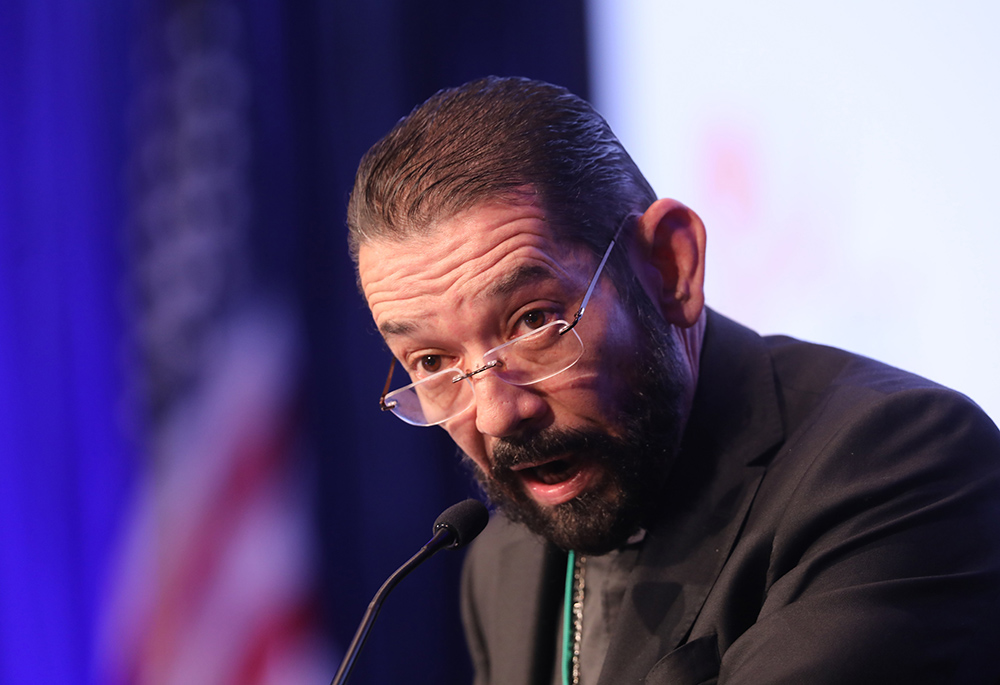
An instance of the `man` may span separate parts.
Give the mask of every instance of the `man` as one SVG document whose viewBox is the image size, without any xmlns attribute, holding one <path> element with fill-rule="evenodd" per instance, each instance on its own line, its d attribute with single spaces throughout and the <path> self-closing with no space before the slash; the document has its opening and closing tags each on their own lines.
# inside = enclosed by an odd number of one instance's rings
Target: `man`
<svg viewBox="0 0 1000 685">
<path fill-rule="evenodd" d="M 386 386 L 382 407 L 415 425 L 442 425 L 452 436 L 500 513 L 469 553 L 463 585 L 463 613 L 478 683 L 994 683 L 1000 674 L 1000 436 L 994 424 L 966 398 L 922 379 L 851 354 L 782 337 L 763 338 L 704 307 L 705 230 L 697 214 L 675 200 L 658 199 L 599 114 L 563 89 L 529 80 L 489 78 L 436 94 L 399 123 L 367 153 L 360 166 L 349 208 L 350 242 L 364 296 L 400 370 Z"/>
</svg>

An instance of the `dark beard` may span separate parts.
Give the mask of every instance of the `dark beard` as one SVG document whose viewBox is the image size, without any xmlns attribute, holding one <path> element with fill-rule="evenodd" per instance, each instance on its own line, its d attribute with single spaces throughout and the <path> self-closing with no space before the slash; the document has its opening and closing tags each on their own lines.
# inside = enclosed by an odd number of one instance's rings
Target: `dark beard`
<svg viewBox="0 0 1000 685">
<path fill-rule="evenodd" d="M 473 466 L 474 473 L 489 499 L 510 519 L 521 523 L 560 548 L 593 555 L 604 554 L 622 545 L 648 518 L 655 507 L 678 448 L 683 410 L 682 358 L 676 341 L 662 318 L 642 292 L 636 299 L 636 327 L 640 340 L 628 370 L 628 396 L 622 399 L 618 424 L 620 436 L 611 436 L 601 431 L 551 428 L 534 433 L 501 439 L 496 443 L 488 475 Z M 603 466 L 603 480 L 572 500 L 549 508 L 538 504 L 525 490 L 513 466 L 533 463 L 568 453 Z"/>
</svg>

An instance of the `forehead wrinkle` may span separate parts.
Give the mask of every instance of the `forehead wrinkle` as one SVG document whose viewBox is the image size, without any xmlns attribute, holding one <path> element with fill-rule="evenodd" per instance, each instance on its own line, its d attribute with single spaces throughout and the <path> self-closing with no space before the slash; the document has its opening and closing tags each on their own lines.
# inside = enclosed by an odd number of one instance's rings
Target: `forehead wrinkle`
<svg viewBox="0 0 1000 685">
<path fill-rule="evenodd" d="M 543 275 L 554 280 L 558 278 L 555 274 L 564 271 L 550 254 L 551 247 L 546 244 L 545 238 L 530 231 L 523 231 L 501 238 L 481 253 L 471 255 L 461 249 L 450 252 L 447 259 L 441 259 L 430 273 L 419 274 L 426 288 L 428 281 L 435 283 L 437 294 L 451 294 L 466 304 L 483 303 L 487 300 L 510 294 L 527 281 L 541 281 Z"/>
<path fill-rule="evenodd" d="M 425 264 L 401 262 L 393 265 L 394 271 L 381 273 L 365 284 L 365 296 L 374 315 L 386 304 L 402 305 L 409 302 L 423 300 L 429 297 L 438 297 L 448 292 L 460 278 L 446 263 L 436 262 L 429 267 Z M 404 335 L 417 330 L 419 320 L 425 316 L 418 308 L 411 316 L 403 316 L 399 321 L 387 321 L 379 324 L 379 330 L 385 335 Z"/>
<path fill-rule="evenodd" d="M 531 254 L 523 255 L 523 247 L 509 252 L 498 246 L 479 258 L 468 262 L 479 267 L 471 273 L 461 274 L 441 263 L 428 275 L 425 271 L 421 276 L 430 276 L 430 282 L 435 283 L 432 296 L 452 292 L 458 301 L 451 303 L 453 310 L 461 310 L 466 304 L 479 303 L 484 306 L 487 300 L 500 300 L 524 288 L 546 282 L 556 282 L 566 279 L 571 279 L 571 275 L 557 262 L 544 255 Z M 386 341 L 394 337 L 413 336 L 419 334 L 427 322 L 428 312 L 384 321 L 377 326 Z M 485 286 L 477 282 L 482 270 L 505 268 L 502 262 L 518 258 L 527 260 L 505 270 L 501 276 Z M 429 281 L 422 279 L 425 287 Z M 392 298 L 397 302 L 402 301 L 398 298 Z M 404 296 L 403 301 L 411 298 Z"/>
<path fill-rule="evenodd" d="M 471 305 L 488 306 L 487 302 L 501 300 L 527 285 L 575 279 L 567 267 L 579 257 L 564 244 L 552 240 L 545 225 L 524 224 L 522 216 L 513 222 L 471 227 L 473 233 L 496 233 L 486 246 L 471 239 L 463 223 L 445 232 L 425 237 L 411 237 L 404 252 L 400 243 L 388 242 L 370 244 L 366 268 L 368 278 L 363 280 L 365 295 L 384 339 L 412 337 L 434 329 L 440 316 L 448 312 L 455 314 Z M 465 323 L 471 323 L 470 317 L 459 315 Z M 403 255 L 413 255 L 404 259 L 394 258 Z M 367 247 L 362 246 L 362 258 Z"/>
</svg>

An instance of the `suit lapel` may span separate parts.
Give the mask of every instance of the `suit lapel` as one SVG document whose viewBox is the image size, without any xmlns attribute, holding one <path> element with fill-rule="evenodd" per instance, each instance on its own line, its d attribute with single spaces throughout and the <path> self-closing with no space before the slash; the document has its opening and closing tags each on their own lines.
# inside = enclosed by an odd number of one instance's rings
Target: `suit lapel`
<svg viewBox="0 0 1000 685">
<path fill-rule="evenodd" d="M 734 545 L 765 470 L 767 461 L 784 435 L 770 357 L 758 335 L 710 311 L 695 401 L 678 457 L 663 495 L 662 513 L 650 527 L 632 575 L 598 685 L 612 685 L 623 682 L 640 682 L 660 658 L 683 642 Z"/>
<path fill-rule="evenodd" d="M 492 598 L 497 616 L 496 624 L 504 632 L 493 645 L 494 660 L 491 664 L 491 683 L 524 683 L 530 685 L 551 685 L 555 665 L 556 643 L 565 569 L 566 555 L 532 535 L 521 533 L 518 539 L 506 545 L 498 561 L 498 578 L 500 582 L 496 596 Z"/>
</svg>

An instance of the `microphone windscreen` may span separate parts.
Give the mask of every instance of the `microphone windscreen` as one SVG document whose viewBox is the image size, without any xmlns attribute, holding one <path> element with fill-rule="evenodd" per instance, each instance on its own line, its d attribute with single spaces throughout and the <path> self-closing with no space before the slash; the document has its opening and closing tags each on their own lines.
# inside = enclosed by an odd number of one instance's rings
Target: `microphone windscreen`
<svg viewBox="0 0 1000 685">
<path fill-rule="evenodd" d="M 434 524 L 433 529 L 434 534 L 445 527 L 453 533 L 454 541 L 448 547 L 452 549 L 462 547 L 470 542 L 483 531 L 489 520 L 489 515 L 487 509 L 480 501 L 473 499 L 468 499 L 451 506 L 439 515 Z"/>
</svg>

